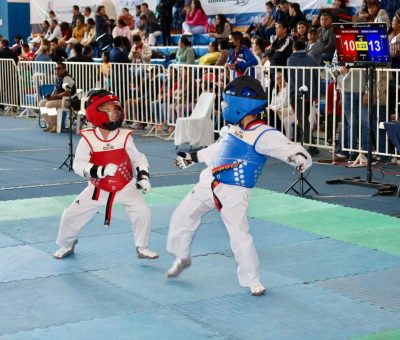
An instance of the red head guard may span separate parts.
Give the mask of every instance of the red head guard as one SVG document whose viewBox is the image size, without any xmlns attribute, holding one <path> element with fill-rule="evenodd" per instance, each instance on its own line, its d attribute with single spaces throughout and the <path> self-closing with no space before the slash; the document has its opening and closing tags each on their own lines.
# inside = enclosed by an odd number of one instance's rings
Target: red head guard
<svg viewBox="0 0 400 340">
<path fill-rule="evenodd" d="M 112 131 L 120 127 L 124 119 L 124 112 L 119 102 L 119 98 L 111 92 L 104 90 L 93 90 L 88 93 L 88 98 L 85 105 L 86 111 L 86 116 L 88 121 L 97 127 Z M 101 105 L 109 102 L 114 102 L 115 104 L 112 114 L 118 116 L 110 122 L 110 113 L 101 110 Z"/>
</svg>

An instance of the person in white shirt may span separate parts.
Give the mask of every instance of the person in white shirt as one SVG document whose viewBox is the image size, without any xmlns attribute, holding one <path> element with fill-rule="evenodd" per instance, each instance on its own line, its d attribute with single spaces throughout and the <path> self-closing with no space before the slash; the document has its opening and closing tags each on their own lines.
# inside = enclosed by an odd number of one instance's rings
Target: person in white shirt
<svg viewBox="0 0 400 340">
<path fill-rule="evenodd" d="M 122 203 L 131 221 L 138 258 L 157 259 L 158 254 L 148 249 L 148 245 L 151 229 L 151 211 L 144 200 L 143 195 L 151 190 L 149 170 L 149 164 L 145 155 L 135 147 L 131 133 L 134 131 L 120 128 L 124 119 L 124 113 L 118 98 L 109 91 L 101 90 L 93 90 L 89 92 L 86 104 L 86 116 L 89 122 L 96 127 L 81 130 L 82 137 L 77 147 L 73 166 L 74 172 L 80 176 L 90 178 L 88 185 L 71 205 L 62 214 L 58 237 L 56 243 L 60 248 L 52 255 L 59 260 L 72 254 L 78 241 L 77 237 L 86 224 L 92 219 L 100 208 L 106 206 L 104 226 L 110 226 L 112 206 L 114 201 Z"/>
<path fill-rule="evenodd" d="M 257 296 L 264 294 L 267 290 L 260 281 L 259 262 L 258 257 L 249 228 L 247 213 L 252 189 L 261 173 L 268 156 L 277 158 L 296 167 L 298 171 L 303 172 L 312 165 L 312 160 L 309 154 L 301 145 L 291 142 L 280 132 L 257 119 L 257 114 L 264 110 L 266 103 L 266 95 L 260 82 L 254 78 L 245 75 L 237 78 L 227 85 L 223 93 L 223 117 L 229 124 L 220 131 L 221 138 L 215 143 L 200 151 L 188 153 L 179 151 L 176 158 L 176 164 L 179 168 L 183 169 L 196 162 L 204 162 L 208 167 L 201 172 L 199 181 L 178 206 L 174 212 L 171 218 L 167 240 L 167 251 L 177 257 L 166 274 L 167 278 L 173 278 L 179 276 L 182 271 L 191 265 L 190 250 L 192 241 L 204 215 L 215 208 L 221 213 L 221 217 L 229 235 L 231 248 L 238 266 L 237 273 L 239 284 L 244 287 L 249 287 L 252 295 Z"/>
<path fill-rule="evenodd" d="M 270 115 L 270 119 L 274 120 L 277 115 L 281 122 L 284 132 L 286 136 L 289 140 L 293 140 L 294 125 L 295 121 L 295 116 L 290 104 L 289 91 L 287 81 L 282 70 L 277 70 L 276 75 L 276 85 L 272 91 L 272 97 L 270 103 L 267 107 Z"/>
</svg>

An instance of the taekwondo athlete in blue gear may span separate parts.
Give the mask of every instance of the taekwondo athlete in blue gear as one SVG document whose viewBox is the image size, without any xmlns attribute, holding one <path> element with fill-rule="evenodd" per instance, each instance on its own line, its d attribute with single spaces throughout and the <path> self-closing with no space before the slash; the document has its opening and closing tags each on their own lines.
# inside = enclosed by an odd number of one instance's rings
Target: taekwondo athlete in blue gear
<svg viewBox="0 0 400 340">
<path fill-rule="evenodd" d="M 229 235 L 231 248 L 238 266 L 237 271 L 238 279 L 241 286 L 250 288 L 251 294 L 256 296 L 264 294 L 266 290 L 260 280 L 258 256 L 249 230 L 247 211 L 251 195 L 251 189 L 255 186 L 268 156 L 277 158 L 296 167 L 298 171 L 303 172 L 312 165 L 312 158 L 303 147 L 288 140 L 282 133 L 267 125 L 262 120 L 257 120 L 257 115 L 266 107 L 266 95 L 259 81 L 248 76 L 241 76 L 229 83 L 223 93 L 222 113 L 224 118 L 228 123 L 220 132 L 220 139 L 215 143 L 204 149 L 192 153 L 178 152 L 175 163 L 181 170 L 197 162 L 204 162 L 208 167 L 201 172 L 199 181 L 194 188 L 184 199 L 175 210 L 171 218 L 167 242 L 167 250 L 176 256 L 176 259 L 166 274 L 168 278 L 179 276 L 180 272 L 191 265 L 190 250 L 192 240 L 204 214 L 215 208 L 219 210 L 223 221 Z"/>
</svg>

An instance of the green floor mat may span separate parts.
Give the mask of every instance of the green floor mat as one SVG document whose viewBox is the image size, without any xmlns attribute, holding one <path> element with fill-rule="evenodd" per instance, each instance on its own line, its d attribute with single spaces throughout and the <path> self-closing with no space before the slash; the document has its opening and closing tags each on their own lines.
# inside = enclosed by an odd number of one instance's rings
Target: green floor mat
<svg viewBox="0 0 400 340">
<path fill-rule="evenodd" d="M 337 238 L 339 239 L 348 242 L 364 246 L 370 248 L 377 249 L 396 255 L 400 255 L 400 228 L 390 228 L 392 229 L 378 230 L 363 233 L 344 236 Z"/>
<path fill-rule="evenodd" d="M 61 215 L 64 209 L 71 204 L 76 196 L 74 195 L 69 195 L 65 196 L 45 197 L 37 198 L 16 200 L 4 201 L 0 201 L 0 209 L 2 212 L 0 215 L 0 221 L 25 219 Z"/>
<path fill-rule="evenodd" d="M 333 206 L 320 202 L 307 199 L 301 199 L 293 196 L 270 192 L 258 190 L 259 195 L 252 195 L 252 197 L 248 213 L 250 217 L 266 217 L 277 214 L 279 215 L 283 214 L 312 211 L 323 209 Z"/>
<path fill-rule="evenodd" d="M 400 338 L 400 329 L 395 329 L 387 331 L 384 332 L 371 335 L 367 335 L 359 337 L 355 337 L 351 339 L 354 340 L 399 340 Z"/>
<path fill-rule="evenodd" d="M 189 184 L 187 185 L 169 186 L 152 188 L 152 192 L 153 192 L 171 197 L 176 198 L 180 200 L 184 198 L 187 194 L 192 189 L 194 185 L 193 184 Z"/>
<path fill-rule="evenodd" d="M 39 198 L 25 199 L 4 201 L 0 201 L 0 212 L 1 210 L 0 221 L 5 221 L 45 217 L 61 215 L 64 209 L 70 205 L 77 196 L 78 195 L 67 195 L 65 196 L 43 197 Z M 179 192 L 186 189 L 186 193 L 189 189 L 185 186 L 187 188 L 177 188 L 173 187 L 157 188 L 144 196 L 147 203 L 151 206 L 156 205 L 177 204 L 182 200 L 178 197 L 175 197 L 171 195 L 167 195 L 163 193 L 159 193 L 157 189 L 161 189 L 160 192 L 166 192 L 168 191 L 163 189 L 175 189 L 175 192 Z M 116 209 L 121 208 L 121 204 L 115 204 Z"/>
</svg>

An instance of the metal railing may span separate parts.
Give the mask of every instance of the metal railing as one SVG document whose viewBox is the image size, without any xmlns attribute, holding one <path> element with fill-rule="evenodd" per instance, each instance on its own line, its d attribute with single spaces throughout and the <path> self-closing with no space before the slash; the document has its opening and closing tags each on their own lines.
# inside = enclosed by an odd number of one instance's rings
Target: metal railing
<svg viewBox="0 0 400 340">
<path fill-rule="evenodd" d="M 278 129 L 294 142 L 333 151 L 337 149 L 356 153 L 368 151 L 365 143 L 367 106 L 368 99 L 374 100 L 373 127 L 375 139 L 373 143 L 375 153 L 381 155 L 397 155 L 380 123 L 392 119 L 399 119 L 399 100 L 400 70 L 384 69 L 376 69 L 376 91 L 370 96 L 366 96 L 367 80 L 363 69 L 352 69 L 348 72 L 341 72 L 339 68 L 307 67 L 253 67 L 248 73 L 260 80 L 266 89 L 268 105 L 264 113 L 264 118 L 268 124 Z M 94 63 L 76 63 L 66 62 L 68 71 L 75 80 L 76 86 L 86 93 L 95 88 L 102 88 L 113 91 L 120 99 L 126 111 L 126 124 L 146 124 L 152 127 L 148 135 L 165 136 L 160 127 L 170 126 L 170 133 L 175 126 L 177 117 L 189 117 L 202 91 L 213 92 L 217 95 L 212 116 L 215 132 L 219 131 L 224 124 L 221 114 L 221 106 L 222 92 L 232 76 L 224 67 L 196 65 L 181 65 L 171 64 L 167 69 L 163 65 L 147 64 L 111 64 L 107 67 Z M 55 62 L 19 62 L 17 67 L 13 60 L 0 59 L 0 105 L 24 109 L 19 115 L 36 110 L 42 95 L 41 89 L 43 85 L 55 83 Z"/>
</svg>

